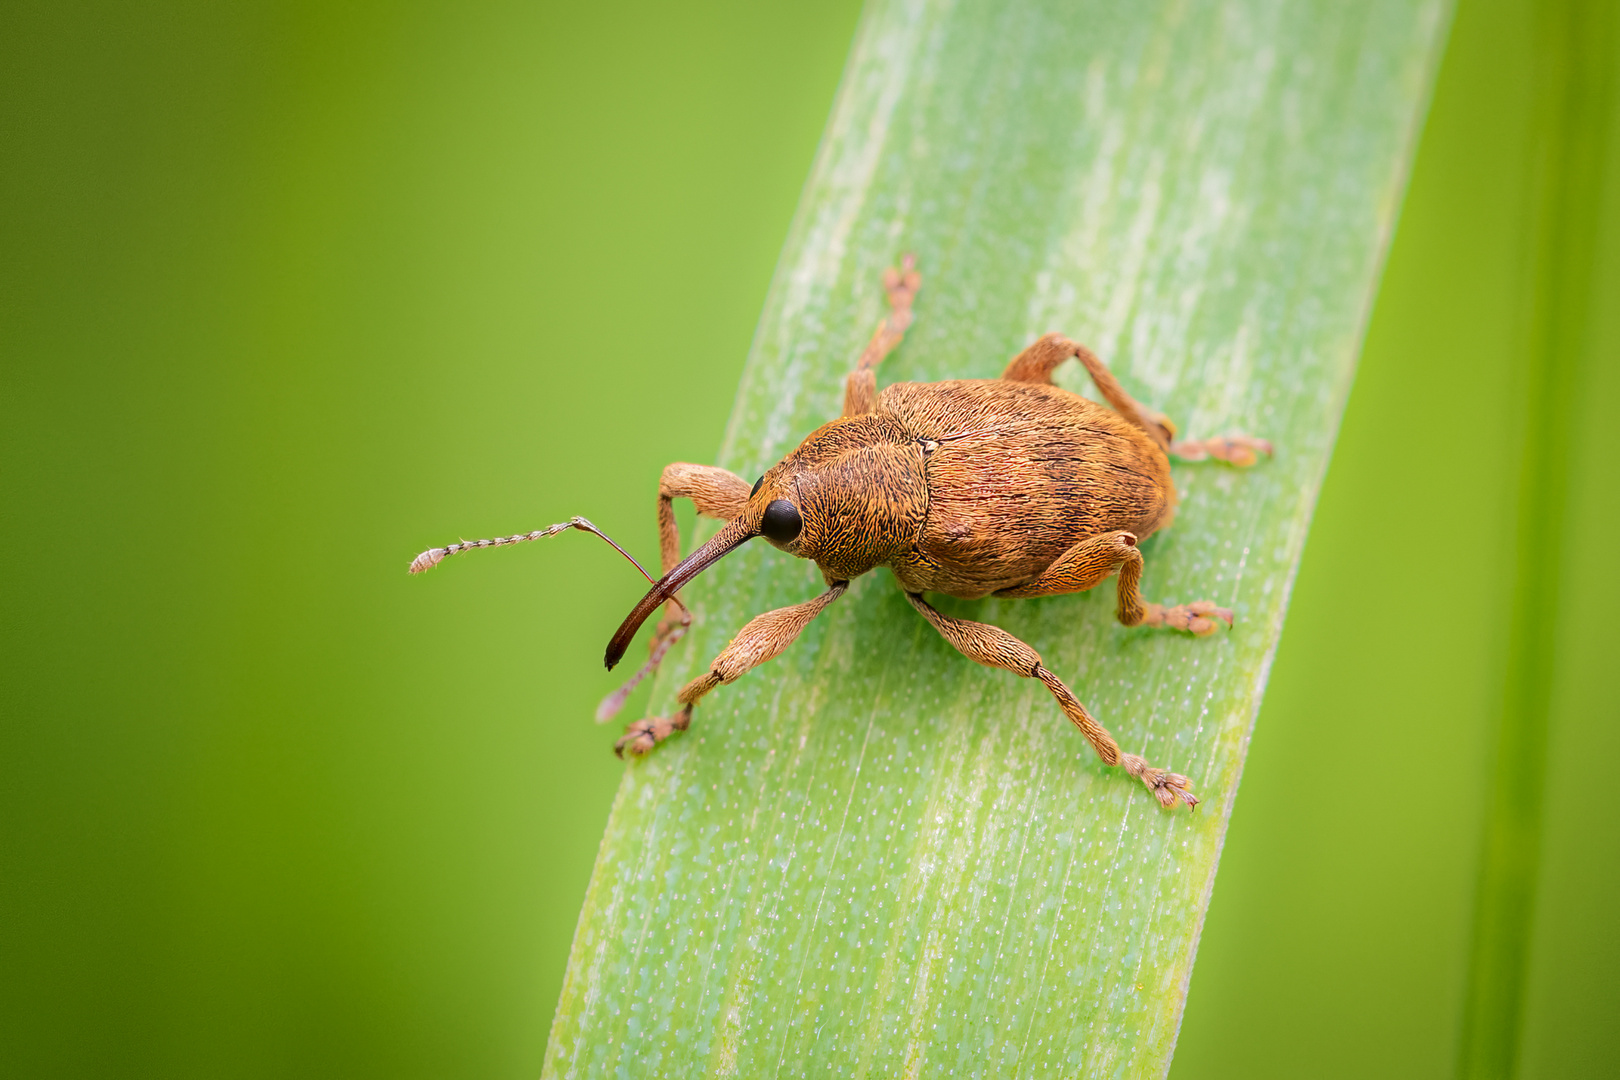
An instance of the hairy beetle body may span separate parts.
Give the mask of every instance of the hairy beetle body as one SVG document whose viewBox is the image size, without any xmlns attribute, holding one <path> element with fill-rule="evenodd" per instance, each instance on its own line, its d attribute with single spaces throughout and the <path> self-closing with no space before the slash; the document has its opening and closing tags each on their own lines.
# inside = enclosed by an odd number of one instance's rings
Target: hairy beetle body
<svg viewBox="0 0 1620 1080">
<path fill-rule="evenodd" d="M 844 415 L 816 430 L 753 484 L 721 468 L 683 463 L 668 465 L 660 482 L 658 507 L 663 575 L 628 615 L 606 649 L 607 667 L 618 664 L 636 631 L 661 606 L 666 611 L 653 636 L 650 660 L 598 710 L 598 720 L 610 718 L 686 630 L 691 618 L 677 595 L 684 585 L 735 548 L 756 537 L 817 564 L 830 588 L 818 598 L 762 614 L 744 626 L 704 673 L 681 689 L 677 714 L 632 722 L 614 749 L 640 755 L 690 724 L 693 707 L 704 695 L 781 653 L 820 612 L 844 594 L 852 578 L 887 565 L 915 609 L 967 658 L 1042 682 L 1106 765 L 1123 767 L 1167 807 L 1197 804 L 1190 780 L 1123 751 L 1033 648 L 997 627 L 947 616 L 926 602 L 928 591 L 960 598 L 1042 596 L 1084 591 L 1117 576 L 1119 622 L 1183 630 L 1204 638 L 1232 621 L 1232 613 L 1206 600 L 1168 607 L 1145 601 L 1138 590 L 1144 563 L 1137 543 L 1172 521 L 1177 503 L 1169 456 L 1252 465 L 1270 444 L 1243 435 L 1177 443 L 1171 421 L 1138 405 L 1090 349 L 1051 333 L 1015 356 L 999 379 L 894 384 L 878 393 L 873 369 L 902 339 L 921 280 L 909 260 L 884 276 L 891 310 L 846 381 Z M 672 505 L 674 498 L 690 498 L 700 514 L 727 522 L 714 537 L 682 560 Z M 582 517 L 546 530 L 425 551 L 410 566 L 417 573 L 462 550 L 520 542 L 575 528 L 603 535 Z M 1051 371 L 1071 358 L 1084 364 L 1107 407 L 1051 384 Z"/>
<path fill-rule="evenodd" d="M 1100 534 L 1125 530 L 1142 539 L 1170 521 L 1175 500 L 1166 453 L 1156 442 L 1113 412 L 1056 386 L 991 380 L 892 384 L 878 398 L 879 411 L 897 419 L 924 446 L 928 506 L 913 548 L 889 564 L 907 592 L 936 592 L 968 600 L 1030 582 L 1077 542 Z"/>
</svg>

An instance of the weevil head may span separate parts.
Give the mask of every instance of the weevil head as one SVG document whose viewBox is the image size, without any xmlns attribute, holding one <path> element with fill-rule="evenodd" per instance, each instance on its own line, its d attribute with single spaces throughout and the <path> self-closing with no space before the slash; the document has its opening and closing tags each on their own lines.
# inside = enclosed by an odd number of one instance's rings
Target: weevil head
<svg viewBox="0 0 1620 1080">
<path fill-rule="evenodd" d="M 607 648 L 606 663 L 610 669 L 619 661 L 639 626 L 654 610 L 693 578 L 746 541 L 760 537 L 785 552 L 816 562 L 829 582 L 852 579 L 910 550 L 921 530 L 928 502 L 922 445 L 885 418 L 869 415 L 837 419 L 814 432 L 793 452 L 762 475 L 754 485 L 743 510 L 708 541 L 661 579 L 631 612 Z"/>
<path fill-rule="evenodd" d="M 748 515 L 758 515 L 760 535 L 779 549 L 817 563 L 829 581 L 849 580 L 910 550 L 921 528 L 927 504 L 927 488 L 921 443 L 898 431 L 885 417 L 861 416 L 833 421 L 810 435 L 795 451 L 761 477 L 749 499 Z"/>
</svg>

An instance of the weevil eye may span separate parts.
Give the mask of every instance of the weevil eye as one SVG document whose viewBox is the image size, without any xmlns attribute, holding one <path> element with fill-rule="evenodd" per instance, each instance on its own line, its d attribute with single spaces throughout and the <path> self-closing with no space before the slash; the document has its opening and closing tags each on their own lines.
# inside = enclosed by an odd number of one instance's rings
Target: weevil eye
<svg viewBox="0 0 1620 1080">
<path fill-rule="evenodd" d="M 763 475 L 758 479 L 757 479 L 750 492 L 750 498 L 751 498 L 758 493 L 763 483 Z"/>
<path fill-rule="evenodd" d="M 761 523 L 761 533 L 777 543 L 789 543 L 799 535 L 802 529 L 802 519 L 798 510 L 793 504 L 785 500 L 775 500 L 766 507 Z"/>
</svg>

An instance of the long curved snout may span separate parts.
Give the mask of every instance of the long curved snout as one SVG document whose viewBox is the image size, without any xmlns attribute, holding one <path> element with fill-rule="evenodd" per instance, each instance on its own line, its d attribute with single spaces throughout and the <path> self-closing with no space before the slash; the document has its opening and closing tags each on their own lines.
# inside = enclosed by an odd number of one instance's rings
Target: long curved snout
<svg viewBox="0 0 1620 1080">
<path fill-rule="evenodd" d="M 641 626 L 654 611 L 698 575 L 740 545 L 760 534 L 757 514 L 745 514 L 732 520 L 713 537 L 660 579 L 630 612 L 607 646 L 604 665 L 611 670 L 622 659 L 631 641 Z"/>
</svg>

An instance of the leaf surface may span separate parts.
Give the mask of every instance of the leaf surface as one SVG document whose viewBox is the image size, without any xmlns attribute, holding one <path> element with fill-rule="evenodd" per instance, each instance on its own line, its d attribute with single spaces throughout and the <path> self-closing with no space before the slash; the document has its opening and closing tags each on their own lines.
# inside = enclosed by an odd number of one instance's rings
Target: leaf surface
<svg viewBox="0 0 1620 1080">
<path fill-rule="evenodd" d="M 690 730 L 626 770 L 582 913 L 546 1055 L 545 1076 L 1162 1076 L 1167 1069 L 1242 763 L 1422 118 L 1450 8 L 1440 0 L 1370 0 L 1361 4 L 873 1 L 864 14 L 832 116 L 767 301 L 719 462 L 751 480 L 841 408 L 842 379 L 884 311 L 880 272 L 909 250 L 925 277 L 908 339 L 879 369 L 880 382 L 995 376 L 1016 351 L 1051 329 L 1091 344 L 1135 395 L 1195 437 L 1243 430 L 1275 441 L 1277 457 L 1245 472 L 1209 462 L 1174 467 L 1182 503 L 1174 526 L 1145 542 L 1144 594 L 1163 603 L 1209 598 L 1236 611 L 1236 628 L 1211 640 L 1117 625 L 1113 587 L 1043 600 L 939 601 L 948 613 L 994 623 L 1033 645 L 1127 749 L 1190 776 L 1204 802 L 1194 814 L 1163 812 L 1137 781 L 1100 764 L 1039 683 L 967 662 L 914 613 L 885 570 L 864 576 L 781 657 L 702 701 Z M 753 614 L 814 596 L 822 587 L 814 566 L 751 543 L 686 590 L 698 623 L 667 661 L 652 697 L 661 712 Z M 1088 393 L 1075 364 L 1058 381 Z M 1320 797 L 1335 796 L 1326 762 Z"/>
</svg>

